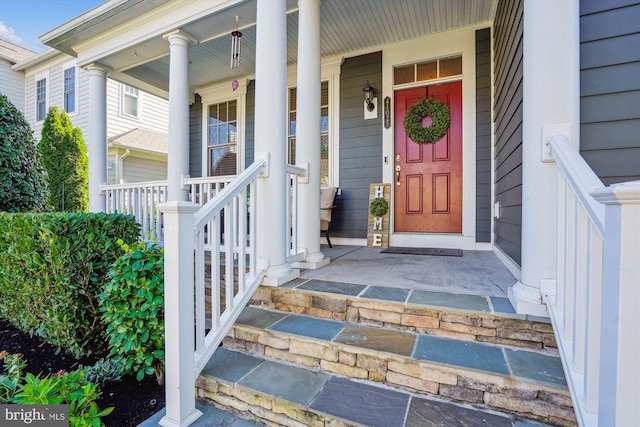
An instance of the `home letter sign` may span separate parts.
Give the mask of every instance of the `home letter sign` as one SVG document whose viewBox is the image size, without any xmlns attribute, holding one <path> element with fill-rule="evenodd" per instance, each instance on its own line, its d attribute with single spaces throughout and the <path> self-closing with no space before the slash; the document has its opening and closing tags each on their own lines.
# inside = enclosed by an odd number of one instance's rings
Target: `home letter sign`
<svg viewBox="0 0 640 427">
<path fill-rule="evenodd" d="M 391 205 L 390 200 L 391 184 L 378 183 L 380 184 L 370 184 L 369 201 L 368 231 L 367 242 L 368 247 L 388 248 L 389 243 L 389 220 Z M 387 209 L 382 215 L 380 206 L 381 206 L 387 205 Z M 387 203 L 381 203 L 378 199 L 382 199 Z M 372 205 L 377 208 L 371 209 Z M 371 210 L 375 211 L 376 214 L 372 213 Z"/>
</svg>

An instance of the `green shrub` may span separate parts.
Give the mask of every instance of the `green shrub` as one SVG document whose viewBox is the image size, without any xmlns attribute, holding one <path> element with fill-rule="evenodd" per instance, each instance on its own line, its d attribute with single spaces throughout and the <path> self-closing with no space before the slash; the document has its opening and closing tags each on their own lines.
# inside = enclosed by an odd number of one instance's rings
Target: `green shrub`
<svg viewBox="0 0 640 427">
<path fill-rule="evenodd" d="M 122 369 L 122 364 L 113 360 L 102 358 L 92 366 L 85 367 L 81 364 L 78 369 L 84 369 L 86 373 L 85 377 L 87 381 L 103 386 L 109 382 L 121 381 Z"/>
<path fill-rule="evenodd" d="M 49 192 L 45 178 L 45 172 L 40 161 L 40 156 L 37 150 L 31 127 L 22 114 L 8 99 L 5 95 L 0 94 L 0 211 L 11 212 L 42 212 L 48 210 L 47 201 Z"/>
<path fill-rule="evenodd" d="M 41 336 L 45 341 L 77 356 L 105 352 L 105 326 L 101 323 L 97 297 L 102 291 L 111 264 L 123 253 L 116 241 L 120 238 L 129 243 L 136 242 L 139 234 L 139 226 L 131 216 L 81 213 L 21 214 L 0 213 L 0 276 L 0 316 L 22 331 Z"/>
<path fill-rule="evenodd" d="M 42 155 L 42 163 L 47 172 L 47 181 L 50 189 L 49 202 L 54 211 L 82 212 L 88 210 L 88 165 L 87 148 L 83 138 L 81 130 L 77 127 L 73 128 L 70 118 L 65 111 L 60 112 L 56 106 L 50 108 L 44 122 L 38 149 Z"/>
<path fill-rule="evenodd" d="M 42 378 L 27 372 L 23 379 L 22 372 L 26 366 L 20 354 L 5 356 L 5 369 L 9 374 L 0 374 L 0 384 L 5 377 L 15 378 L 15 367 L 20 366 L 17 379 L 18 387 L 17 392 L 12 394 L 9 399 L 1 400 L 5 396 L 0 394 L 0 403 L 31 404 L 69 404 L 70 425 L 74 427 L 105 426 L 100 418 L 107 415 L 113 411 L 113 407 L 100 410 L 96 402 L 101 396 L 98 385 L 87 380 L 85 370 L 81 369 L 70 372 L 63 372 L 53 375 L 48 375 Z"/>
<path fill-rule="evenodd" d="M 3 360 L 3 372 L 0 372 L 0 404 L 7 403 L 18 393 L 23 384 L 23 374 L 26 364 L 23 360 L 21 354 L 10 354 L 5 351 L 0 351 L 0 360 Z"/>
<path fill-rule="evenodd" d="M 123 373 L 136 373 L 139 381 L 147 374 L 156 374 L 159 383 L 162 384 L 164 356 L 164 262 L 163 249 L 156 245 L 139 242 L 131 246 L 120 241 L 126 253 L 116 261 L 108 275 L 109 280 L 99 298 L 103 321 L 107 326 L 110 350 L 109 356 L 123 364 Z"/>
</svg>

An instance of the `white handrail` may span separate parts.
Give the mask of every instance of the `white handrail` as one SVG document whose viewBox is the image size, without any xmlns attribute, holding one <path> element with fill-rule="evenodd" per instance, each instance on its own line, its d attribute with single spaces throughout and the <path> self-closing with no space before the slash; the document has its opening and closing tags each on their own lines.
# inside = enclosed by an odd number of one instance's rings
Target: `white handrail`
<svg viewBox="0 0 640 427">
<path fill-rule="evenodd" d="M 601 235 L 604 234 L 604 206 L 598 203 L 589 193 L 604 186 L 602 182 L 580 155 L 577 148 L 573 145 L 565 138 L 561 136 L 553 136 L 549 142 L 552 150 L 552 155 L 563 175 L 573 189 L 582 204 L 587 211 L 591 220 L 598 229 Z"/>
<path fill-rule="evenodd" d="M 195 376 L 199 374 L 261 282 L 264 272 L 258 268 L 255 239 L 257 233 L 248 230 L 255 230 L 256 180 L 265 168 L 265 161 L 256 161 L 229 183 L 194 215 L 195 259 L 196 324 L 195 347 Z M 210 300 L 207 305 L 207 293 Z"/>
<path fill-rule="evenodd" d="M 638 364 L 633 339 L 617 340 L 618 347 L 609 345 L 612 334 L 638 337 L 638 317 L 632 310 L 624 311 L 620 302 L 611 292 L 637 296 L 637 284 L 628 283 L 633 276 L 637 282 L 639 274 L 629 274 L 630 270 L 640 271 L 638 266 L 639 252 L 638 236 L 623 241 L 620 237 L 628 233 L 640 235 L 636 210 L 640 193 L 640 185 L 627 183 L 606 188 L 579 153 L 578 149 L 563 136 L 553 136 L 549 142 L 552 156 L 558 166 L 557 209 L 557 277 L 555 289 L 544 290 L 544 297 L 552 322 L 578 422 L 582 426 L 599 426 L 616 425 L 622 419 L 637 419 L 638 411 L 639 387 L 624 380 Z M 616 188 L 622 188 L 634 198 L 635 207 L 627 207 L 630 218 L 636 217 L 636 222 L 618 220 L 625 202 L 618 201 L 614 195 Z M 630 399 L 622 394 L 635 396 L 636 404 L 629 406 Z M 609 409 L 612 404 L 622 409 L 617 412 Z M 611 210 L 600 203 L 615 206 Z"/>
</svg>

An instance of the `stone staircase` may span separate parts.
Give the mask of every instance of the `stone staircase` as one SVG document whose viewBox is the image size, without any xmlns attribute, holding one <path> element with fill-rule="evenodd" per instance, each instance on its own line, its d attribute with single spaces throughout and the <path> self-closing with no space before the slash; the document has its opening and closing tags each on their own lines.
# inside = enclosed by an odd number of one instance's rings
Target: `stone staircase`
<svg viewBox="0 0 640 427">
<path fill-rule="evenodd" d="M 196 385 L 198 399 L 215 407 L 267 425 L 306 426 L 474 426 L 577 425 L 551 326 L 547 319 L 517 315 L 506 298 L 461 295 L 316 280 L 299 279 L 279 288 L 260 287 L 256 293 L 198 379 Z"/>
</svg>

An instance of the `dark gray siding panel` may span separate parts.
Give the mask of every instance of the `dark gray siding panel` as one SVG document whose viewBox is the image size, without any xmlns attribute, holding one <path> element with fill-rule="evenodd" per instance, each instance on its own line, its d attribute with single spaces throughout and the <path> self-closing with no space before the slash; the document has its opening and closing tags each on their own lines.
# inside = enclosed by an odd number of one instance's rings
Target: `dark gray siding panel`
<svg viewBox="0 0 640 427">
<path fill-rule="evenodd" d="M 640 93 L 640 2 L 628 0 L 581 0 L 580 5 L 580 142 L 581 154 L 606 185 L 640 178 Z"/>
<path fill-rule="evenodd" d="M 340 85 L 341 90 L 340 101 L 340 186 L 343 194 L 335 199 L 338 207 L 333 213 L 331 228 L 333 235 L 352 238 L 366 238 L 367 234 L 368 204 L 369 184 L 382 182 L 382 98 L 378 95 L 382 93 L 382 52 L 378 52 L 346 59 L 342 65 Z M 378 98 L 378 119 L 364 120 L 363 113 L 363 88 L 368 79 L 376 91 Z"/>
<path fill-rule="evenodd" d="M 255 80 L 251 80 L 248 85 L 246 94 L 245 137 L 245 166 L 248 166 L 252 164 L 254 160 L 254 142 L 255 108 Z"/>
<path fill-rule="evenodd" d="M 476 52 L 476 242 L 491 242 L 491 91 L 491 50 L 490 29 L 482 29 L 475 32 Z"/>
<path fill-rule="evenodd" d="M 194 101 L 190 106 L 190 167 L 189 169 L 191 177 L 202 177 L 202 104 L 200 95 L 196 94 Z"/>
<path fill-rule="evenodd" d="M 500 218 L 494 222 L 494 243 L 517 264 L 521 264 L 522 188 L 522 89 L 523 75 L 522 71 L 523 49 L 523 0 L 501 0 L 498 5 L 494 26 L 495 95 L 494 100 L 494 156 L 495 178 L 494 186 L 495 198 L 500 204 Z"/>
</svg>

